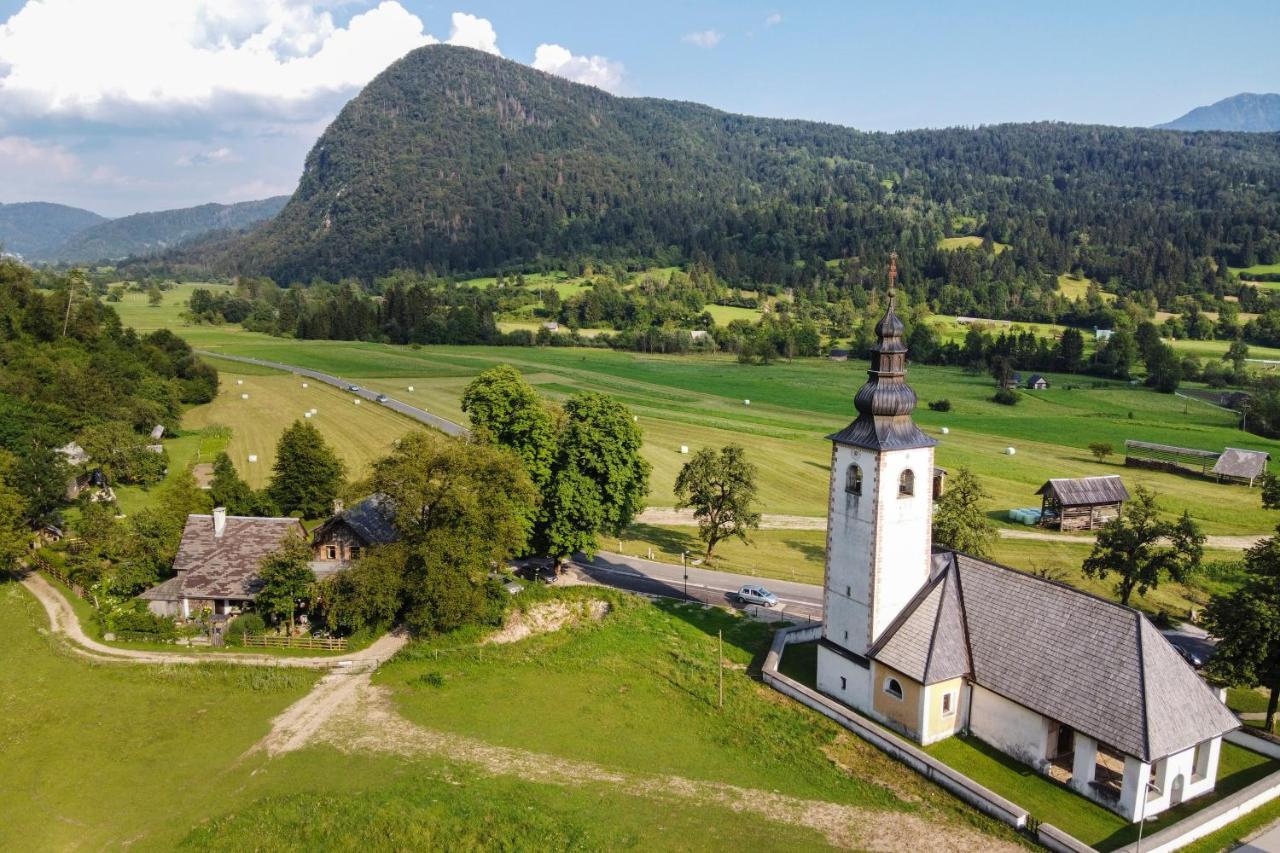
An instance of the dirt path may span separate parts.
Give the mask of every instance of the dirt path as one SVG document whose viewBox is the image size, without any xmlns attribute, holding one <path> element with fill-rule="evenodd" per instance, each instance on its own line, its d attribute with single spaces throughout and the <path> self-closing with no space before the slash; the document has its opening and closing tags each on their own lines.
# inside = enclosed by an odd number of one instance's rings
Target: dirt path
<svg viewBox="0 0 1280 853">
<path fill-rule="evenodd" d="M 526 781 L 564 786 L 607 785 L 627 795 L 661 801 L 680 800 L 718 806 L 740 813 L 817 831 L 835 846 L 867 850 L 925 853 L 961 850 L 1021 850 L 961 826 L 940 824 L 920 815 L 874 810 L 677 776 L 629 773 L 595 764 L 516 748 L 497 746 L 474 738 L 426 729 L 405 719 L 395 709 L 385 688 L 371 685 L 369 672 L 329 674 L 313 692 L 275 718 L 271 732 L 246 755 L 262 750 L 273 757 L 313 744 L 327 744 L 347 753 L 389 753 L 402 756 L 432 756 L 464 764 L 493 776 L 514 776 Z"/>
<path fill-rule="evenodd" d="M 822 517 L 765 514 L 761 516 L 760 530 L 826 530 L 826 519 Z M 1089 544 L 1094 540 L 1090 535 L 1067 534 L 1035 529 L 1013 529 L 1001 528 L 996 531 L 1000 537 L 1008 539 Z M 692 510 L 679 510 L 672 508 L 650 507 L 640 513 L 636 522 L 644 524 L 682 526 L 697 526 Z M 1252 535 L 1211 535 L 1206 537 L 1205 548 L 1231 550 L 1245 550 L 1271 533 Z"/>
<path fill-rule="evenodd" d="M 157 652 L 116 648 L 94 640 L 84 632 L 74 610 L 61 592 L 37 573 L 31 571 L 21 581 L 43 606 L 49 618 L 52 632 L 69 640 L 69 646 L 77 655 L 97 661 L 164 664 L 226 663 L 239 665 L 328 669 L 339 667 L 375 666 L 395 654 L 407 641 L 407 636 L 399 632 L 384 635 L 366 649 L 339 656 L 291 657 L 244 653 Z"/>
</svg>

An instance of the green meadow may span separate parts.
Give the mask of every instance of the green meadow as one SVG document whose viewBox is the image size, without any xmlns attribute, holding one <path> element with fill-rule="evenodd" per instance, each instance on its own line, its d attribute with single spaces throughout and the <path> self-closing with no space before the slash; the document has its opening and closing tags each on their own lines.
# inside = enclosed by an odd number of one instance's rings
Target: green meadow
<svg viewBox="0 0 1280 853">
<path fill-rule="evenodd" d="M 943 238 L 939 241 L 939 248 L 950 251 L 969 248 L 979 248 L 984 240 L 979 236 L 970 236 L 959 236 Z M 994 250 L 997 255 L 1009 248 L 1008 244 L 993 241 Z"/>
</svg>

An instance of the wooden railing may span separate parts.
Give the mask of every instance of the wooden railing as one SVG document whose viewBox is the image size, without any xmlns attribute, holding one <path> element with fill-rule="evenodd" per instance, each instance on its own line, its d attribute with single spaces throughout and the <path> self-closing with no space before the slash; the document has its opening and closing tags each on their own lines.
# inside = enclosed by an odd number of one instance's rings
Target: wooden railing
<svg viewBox="0 0 1280 853">
<path fill-rule="evenodd" d="M 288 648 L 294 648 L 324 650 L 347 650 L 347 640 L 343 638 L 288 637 L 280 636 L 246 636 L 242 644 L 247 647 Z"/>
</svg>

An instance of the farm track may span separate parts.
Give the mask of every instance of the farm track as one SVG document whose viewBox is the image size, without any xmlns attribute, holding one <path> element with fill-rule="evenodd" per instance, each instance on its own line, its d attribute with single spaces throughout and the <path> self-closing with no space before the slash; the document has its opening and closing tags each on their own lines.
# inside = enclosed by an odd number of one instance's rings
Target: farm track
<svg viewBox="0 0 1280 853">
<path fill-rule="evenodd" d="M 766 514 L 761 516 L 760 530 L 807 530 L 820 531 L 826 529 L 826 519 L 822 517 Z M 1089 544 L 1095 540 L 1093 536 L 1058 533 L 1031 529 L 1027 530 L 1000 528 L 996 532 L 1004 539 Z M 652 507 L 646 509 L 637 516 L 636 522 L 643 524 L 679 526 L 696 526 L 697 522 L 691 510 Z M 1249 548 L 1271 534 L 1252 535 L 1208 535 L 1204 546 L 1211 549 L 1242 550 Z"/>
<path fill-rule="evenodd" d="M 156 665 L 225 663 L 234 665 L 318 669 L 350 668 L 357 669 L 373 668 L 388 659 L 404 646 L 408 638 L 402 631 L 384 635 L 366 649 L 341 656 L 291 657 L 244 653 L 215 653 L 157 652 L 117 648 L 94 640 L 84 632 L 75 612 L 60 591 L 35 572 L 30 572 L 20 581 L 43 606 L 49 618 L 52 632 L 65 638 L 73 652 L 82 657 L 99 662 L 151 664 Z"/>
</svg>

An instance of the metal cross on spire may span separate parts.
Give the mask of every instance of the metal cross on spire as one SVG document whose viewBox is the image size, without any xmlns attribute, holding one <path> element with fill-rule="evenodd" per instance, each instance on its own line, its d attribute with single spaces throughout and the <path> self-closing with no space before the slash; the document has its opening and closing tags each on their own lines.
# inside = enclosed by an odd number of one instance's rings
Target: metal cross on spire
<svg viewBox="0 0 1280 853">
<path fill-rule="evenodd" d="M 897 271 L 896 264 L 897 256 L 896 251 L 891 253 L 888 274 L 888 295 L 892 301 L 895 294 Z"/>
</svg>

